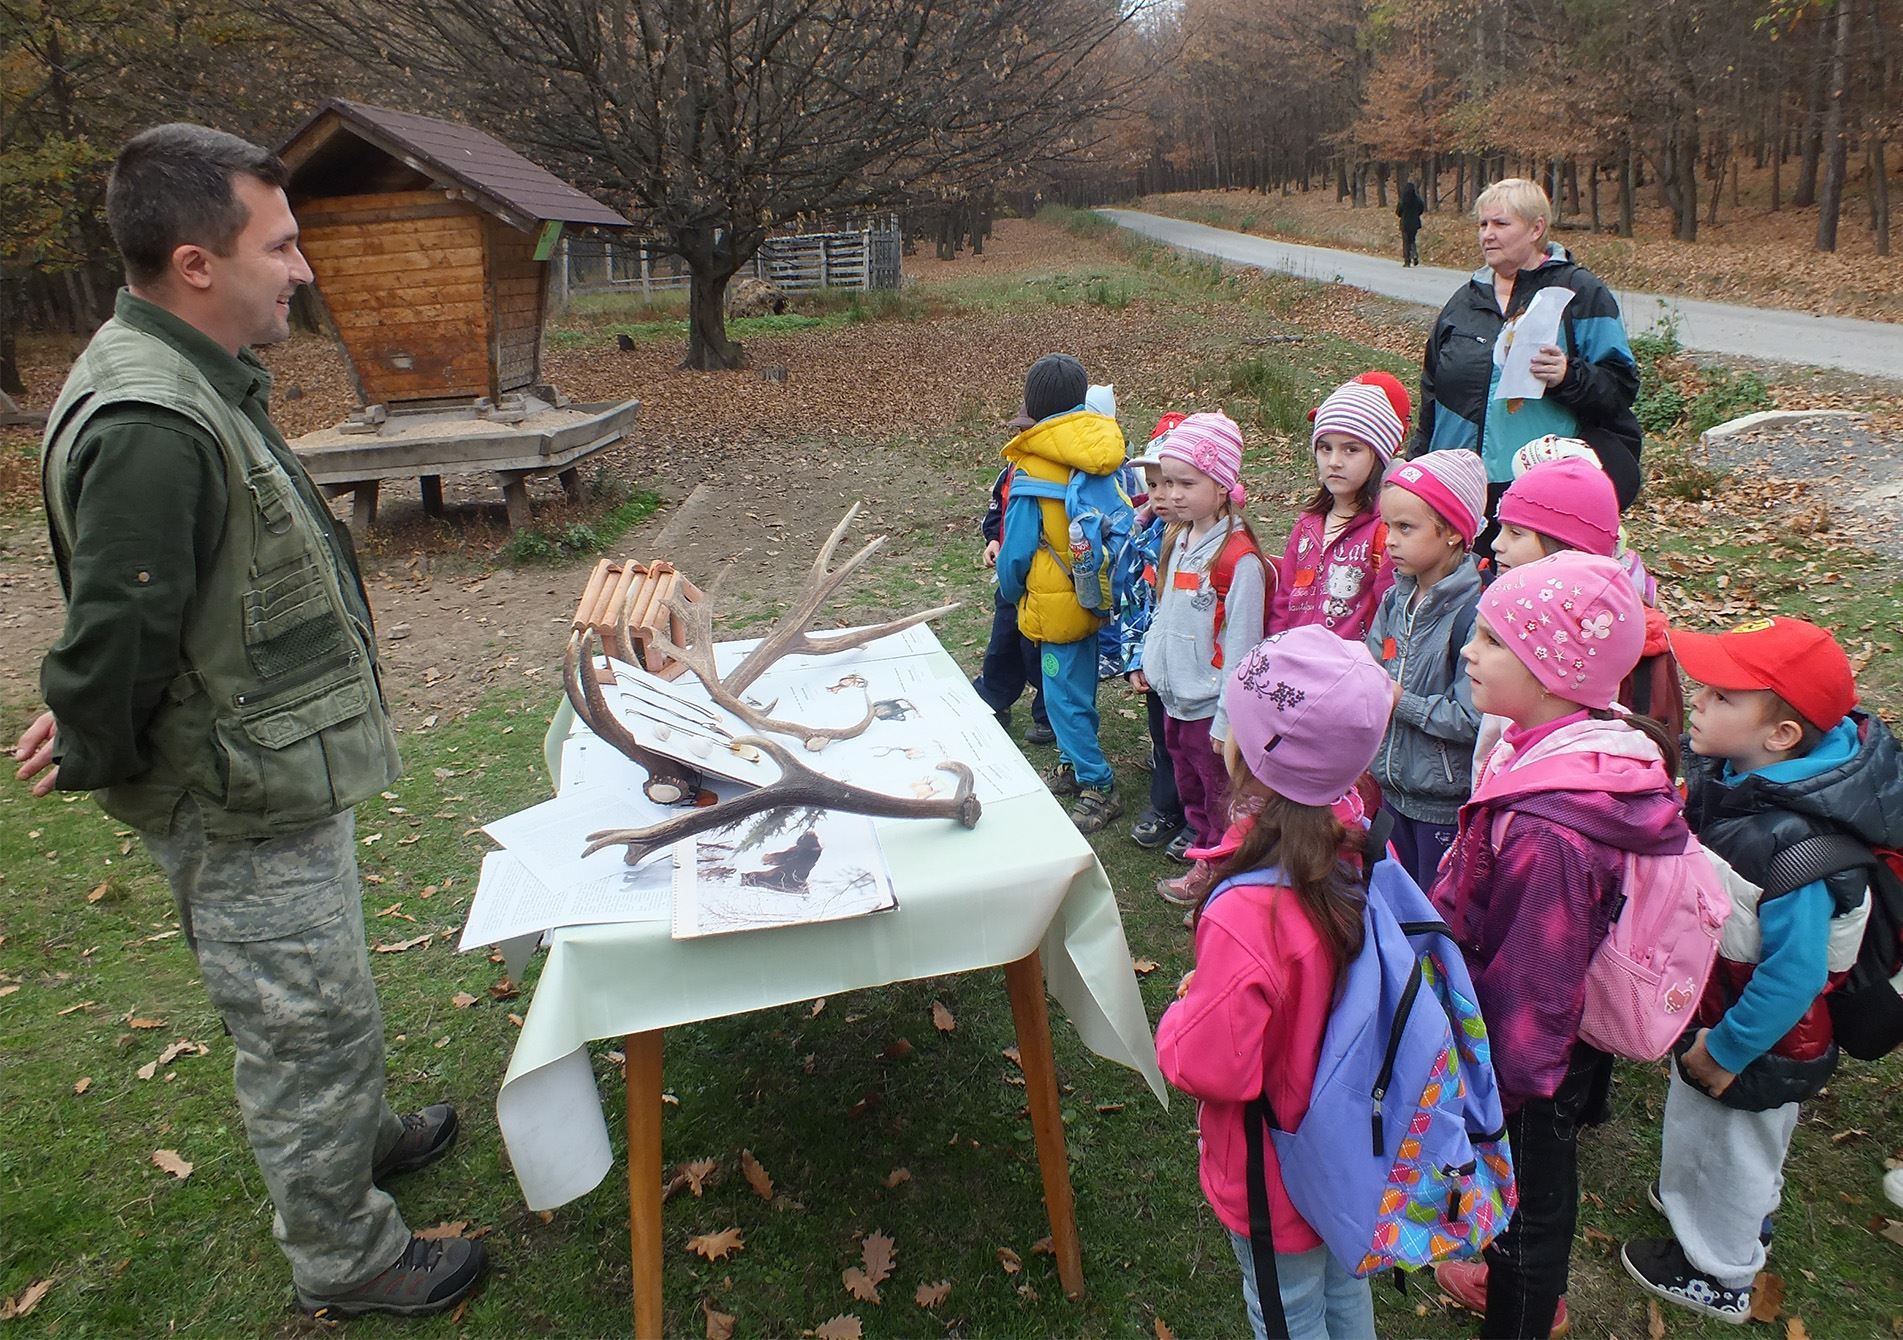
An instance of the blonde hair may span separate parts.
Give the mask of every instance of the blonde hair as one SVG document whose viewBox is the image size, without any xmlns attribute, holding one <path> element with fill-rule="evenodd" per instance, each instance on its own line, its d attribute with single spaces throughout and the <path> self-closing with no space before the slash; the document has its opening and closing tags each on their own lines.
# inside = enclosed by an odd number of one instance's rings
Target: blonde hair
<svg viewBox="0 0 1903 1340">
<path fill-rule="evenodd" d="M 1494 183 L 1481 192 L 1475 201 L 1474 214 L 1477 220 L 1486 209 L 1497 206 L 1503 208 L 1524 223 L 1550 225 L 1552 210 L 1550 199 L 1544 189 L 1535 182 L 1520 178 L 1507 178 Z"/>
</svg>

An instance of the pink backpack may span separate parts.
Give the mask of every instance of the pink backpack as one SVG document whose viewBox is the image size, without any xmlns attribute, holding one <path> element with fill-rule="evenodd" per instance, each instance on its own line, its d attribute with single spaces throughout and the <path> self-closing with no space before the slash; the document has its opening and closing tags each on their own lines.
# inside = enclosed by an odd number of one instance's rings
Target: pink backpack
<svg viewBox="0 0 1903 1340">
<path fill-rule="evenodd" d="M 1580 1037 L 1591 1045 L 1632 1061 L 1655 1061 L 1665 1056 L 1688 1027 L 1711 972 L 1731 903 L 1712 860 L 1696 837 L 1688 834 L 1682 851 L 1650 856 L 1626 852 L 1619 897 L 1607 935 L 1588 965 Z M 1497 851 L 1511 812 L 1496 819 L 1491 836 Z"/>
</svg>

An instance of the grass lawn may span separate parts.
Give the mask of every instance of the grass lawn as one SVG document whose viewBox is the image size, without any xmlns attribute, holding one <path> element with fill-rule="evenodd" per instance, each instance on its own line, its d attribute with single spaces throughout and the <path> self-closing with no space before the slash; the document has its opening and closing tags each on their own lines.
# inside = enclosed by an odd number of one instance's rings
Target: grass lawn
<svg viewBox="0 0 1903 1340">
<path fill-rule="evenodd" d="M 736 1318 L 736 1336 L 795 1336 L 849 1312 L 870 1336 L 1232 1336 L 1242 1333 L 1238 1270 L 1196 1184 L 1193 1103 L 1159 1107 L 1135 1075 L 1088 1055 L 1059 1013 L 1053 1020 L 1089 1297 L 1071 1305 L 1036 1243 L 1048 1233 L 1016 1068 L 1001 1053 L 1014 1039 L 1000 972 L 908 984 L 669 1031 L 664 1158 L 719 1162 L 701 1195 L 677 1194 L 665 1210 L 668 1333 L 701 1335 L 704 1304 Z M 10 1335 L 305 1335 L 319 1328 L 298 1319 L 229 1088 L 230 1049 L 179 940 L 168 891 L 133 839 L 81 796 L 36 802 L 7 785 L 0 797 L 0 1081 L 10 1112 L 0 1135 L 0 1297 L 50 1278 L 43 1301 Z M 626 1198 L 617 1178 L 546 1218 L 523 1210 L 495 1131 L 492 1103 L 538 968 L 512 994 L 495 962 L 452 952 L 486 842 L 478 825 L 547 796 L 539 748 L 554 696 L 534 681 L 491 690 L 475 711 L 405 737 L 406 776 L 357 816 L 372 945 L 436 936 L 428 945 L 373 956 L 386 1014 L 394 1102 L 457 1101 L 467 1126 L 451 1159 L 398 1185 L 412 1227 L 454 1220 L 487 1229 L 496 1272 L 458 1321 L 352 1323 L 356 1334 L 612 1336 L 629 1329 Z M 954 314 L 982 341 L 1033 309 L 1128 311 L 1169 332 L 1181 353 L 1164 365 L 1120 368 L 1105 347 L 1132 433 L 1169 405 L 1222 403 L 1246 426 L 1249 475 L 1267 544 L 1278 546 L 1307 471 L 1301 415 L 1329 385 L 1371 364 L 1406 372 L 1401 335 L 1373 350 L 1315 316 L 1335 300 L 1292 280 L 1247 280 L 1133 245 L 1112 261 L 948 281 L 917 311 L 882 314 L 896 323 Z M 1902 1063 L 1848 1065 L 1800 1125 L 1771 1266 L 1786 1283 L 1784 1308 L 1816 1337 L 1871 1336 L 1903 1328 L 1902 1247 L 1879 1236 L 1883 1161 L 1903 1145 Z M 1784 530 L 1764 497 L 1720 483 L 1707 499 L 1679 500 L 1661 486 L 1633 518 L 1633 534 L 1682 612 L 1717 621 L 1754 609 L 1824 615 L 1871 648 L 1865 698 L 1894 719 L 1903 704 L 1891 565 Z M 975 565 L 975 517 L 995 464 L 969 440 L 989 423 L 903 425 L 921 466 L 941 484 L 853 589 L 857 610 L 909 607 L 948 591 L 968 602 L 938 629 L 960 662 L 976 668 L 990 595 Z M 1622 1067 L 1616 1121 L 1585 1140 L 1583 1213 L 1570 1298 L 1576 1337 L 1645 1335 L 1648 1309 L 1617 1266 L 1617 1242 L 1660 1229 L 1643 1196 L 1656 1165 L 1663 1068 Z M 1095 841 L 1120 900 L 1132 953 L 1160 963 L 1141 983 L 1154 1019 L 1191 963 L 1179 915 L 1149 892 L 1166 863 L 1128 843 L 1121 823 Z M 1469 1336 L 1474 1323 L 1418 1284 L 1404 1294 L 1376 1288 L 1384 1335 Z M 1133 816 L 1141 801 L 1142 704 L 1110 684 L 1101 695 L 1106 742 Z M 896 1265 L 877 1305 L 853 1301 L 840 1280 L 875 1231 L 896 1242 Z M 685 1251 L 690 1236 L 738 1226 L 746 1247 L 716 1264 Z M 594 1049 L 611 1131 L 623 1115 L 613 1039 Z M 872 437 L 830 436 L 764 445 L 761 451 L 852 452 Z M 585 564 L 553 570 L 551 610 L 565 614 Z M 744 1148 L 772 1175 L 777 1194 L 763 1202 L 739 1172 Z M 1665 1334 L 1716 1336 L 1723 1326 L 1668 1312 Z M 914 1304 L 914 1290 L 944 1280 L 952 1289 L 935 1310 Z M 194 1165 L 182 1181 L 151 1162 L 168 1149 Z M 180 1039 L 208 1048 L 140 1073 Z M 933 999 L 956 1017 L 955 1032 L 932 1026 Z M 778 337 L 821 338 L 833 317 Z M 32 706 L 16 691 L 7 721 Z"/>
</svg>

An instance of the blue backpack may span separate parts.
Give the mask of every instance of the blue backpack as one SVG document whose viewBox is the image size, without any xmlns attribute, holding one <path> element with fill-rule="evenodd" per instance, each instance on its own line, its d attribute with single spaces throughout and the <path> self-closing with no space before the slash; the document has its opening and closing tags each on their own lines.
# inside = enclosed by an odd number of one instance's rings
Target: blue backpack
<svg viewBox="0 0 1903 1340">
<path fill-rule="evenodd" d="M 1010 482 L 1011 497 L 1026 496 L 1063 502 L 1069 530 L 1069 553 L 1058 553 L 1045 538 L 1040 541 L 1072 579 L 1079 604 L 1088 612 L 1107 619 L 1115 614 L 1113 579 L 1116 558 L 1128 540 L 1134 524 L 1134 508 L 1120 481 L 1121 469 L 1108 475 L 1091 475 L 1075 469 L 1064 484 L 1037 479 L 1019 469 Z"/>
<path fill-rule="evenodd" d="M 1265 1096 L 1251 1102 L 1245 1115 L 1252 1248 L 1260 1301 L 1269 1336 L 1288 1335 L 1278 1289 L 1261 1132 L 1271 1132 L 1289 1200 L 1343 1266 L 1363 1278 L 1383 1268 L 1415 1269 L 1440 1261 L 1475 1256 L 1505 1229 L 1518 1200 L 1503 1115 L 1489 1056 L 1488 1041 L 1462 954 L 1430 902 L 1385 847 L 1392 817 L 1379 816 L 1370 830 L 1367 850 L 1385 854 L 1371 866 L 1363 915 L 1364 946 L 1342 976 L 1325 1032 L 1309 1108 L 1295 1131 L 1283 1130 Z M 1278 871 L 1265 869 L 1218 884 L 1211 899 L 1238 883 L 1287 883 Z"/>
</svg>

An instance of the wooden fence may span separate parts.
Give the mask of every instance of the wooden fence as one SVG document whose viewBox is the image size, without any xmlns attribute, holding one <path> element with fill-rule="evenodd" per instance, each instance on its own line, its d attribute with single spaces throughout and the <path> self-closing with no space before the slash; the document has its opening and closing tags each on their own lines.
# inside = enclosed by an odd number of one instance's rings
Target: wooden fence
<svg viewBox="0 0 1903 1340">
<path fill-rule="evenodd" d="M 769 238 L 736 277 L 755 276 L 785 291 L 825 288 L 896 288 L 900 279 L 902 238 L 896 215 L 861 221 L 861 226 Z M 691 278 L 685 261 L 649 242 L 567 237 L 558 248 L 552 280 L 559 305 L 576 294 L 615 292 L 650 294 L 687 287 Z"/>
</svg>

